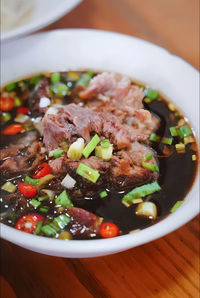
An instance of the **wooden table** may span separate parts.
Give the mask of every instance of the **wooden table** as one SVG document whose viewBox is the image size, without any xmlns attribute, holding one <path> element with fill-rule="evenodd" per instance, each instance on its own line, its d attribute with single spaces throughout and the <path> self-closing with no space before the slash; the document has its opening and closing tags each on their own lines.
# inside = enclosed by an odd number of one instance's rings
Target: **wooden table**
<svg viewBox="0 0 200 298">
<path fill-rule="evenodd" d="M 49 298 L 54 297 L 58 298 L 99 297 L 127 298 L 136 297 L 146 298 L 153 297 L 176 297 L 181 298 L 188 297 L 199 298 L 199 215 L 187 224 L 173 233 L 151 243 L 117 254 L 104 257 L 88 259 L 67 259 L 47 256 L 28 251 L 5 241 L 1 242 L 1 298 L 17 297 L 22 298 Z M 115 31 L 136 36 L 160 45 L 189 62 L 195 67 L 199 69 L 199 0 L 88 0 L 84 0 L 78 7 L 69 14 L 47 28 L 48 29 L 81 27 L 86 28 L 94 28 Z"/>
</svg>

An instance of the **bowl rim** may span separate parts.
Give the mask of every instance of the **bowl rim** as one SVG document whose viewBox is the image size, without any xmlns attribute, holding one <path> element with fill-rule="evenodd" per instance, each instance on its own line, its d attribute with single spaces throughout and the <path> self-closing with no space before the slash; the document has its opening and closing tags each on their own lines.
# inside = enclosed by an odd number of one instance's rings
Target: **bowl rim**
<svg viewBox="0 0 200 298">
<path fill-rule="evenodd" d="M 65 1 L 63 2 L 54 9 L 44 18 L 40 18 L 39 21 L 31 21 L 21 25 L 13 29 L 9 30 L 5 32 L 1 32 L 0 37 L 0 41 L 2 42 L 6 42 L 10 40 L 15 39 L 24 35 L 26 35 L 38 30 L 49 25 L 65 15 L 67 13 L 74 9 L 82 0 L 72 0 L 69 6 L 69 3 Z M 38 1 L 37 0 L 36 4 L 40 2 Z"/>
<path fill-rule="evenodd" d="M 100 256 L 118 252 L 152 241 L 166 235 L 171 232 L 177 229 L 196 216 L 199 212 L 199 204 L 198 200 L 194 205 L 189 202 L 190 212 L 183 216 L 182 215 L 182 210 L 187 208 L 187 199 L 188 195 L 194 195 L 194 185 L 196 185 L 199 179 L 199 173 L 197 168 L 195 180 L 191 189 L 185 197 L 183 205 L 174 213 L 169 215 L 155 224 L 137 232 L 108 239 L 79 240 L 65 241 L 58 239 L 53 239 L 40 236 L 32 235 L 14 229 L 14 228 L 1 224 L 1 237 L 9 241 L 34 251 L 46 254 L 58 256 L 77 257 L 89 257 Z M 196 69 L 183 59 L 172 54 L 165 49 L 150 42 L 132 36 L 114 32 L 92 29 L 63 29 L 61 30 L 55 30 L 47 32 L 44 32 L 24 38 L 30 40 L 38 36 L 50 35 L 51 36 L 58 34 L 78 33 L 83 32 L 94 34 L 115 35 L 116 37 L 123 38 L 125 37 L 134 40 L 138 43 L 142 44 L 146 47 L 152 47 L 156 49 L 160 49 L 162 51 L 162 55 L 170 55 L 174 61 L 178 61 L 185 65 L 189 69 L 193 71 L 199 78 L 199 73 Z M 29 243 L 31 243 L 31 248 L 29 244 Z"/>
</svg>

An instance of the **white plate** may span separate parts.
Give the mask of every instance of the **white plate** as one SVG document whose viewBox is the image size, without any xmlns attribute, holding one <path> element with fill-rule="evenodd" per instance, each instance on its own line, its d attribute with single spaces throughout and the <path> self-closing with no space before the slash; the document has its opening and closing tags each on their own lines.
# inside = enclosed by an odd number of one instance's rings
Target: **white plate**
<svg viewBox="0 0 200 298">
<path fill-rule="evenodd" d="M 115 71 L 129 76 L 139 81 L 146 83 L 159 90 L 180 108 L 188 118 L 198 137 L 199 135 L 199 74 L 197 70 L 181 59 L 171 54 L 164 49 L 145 41 L 135 38 L 115 33 L 94 30 L 74 29 L 70 30 L 60 30 L 34 35 L 11 43 L 2 47 L 2 84 L 42 71 L 57 71 L 83 69 L 87 69 Z M 199 213 L 199 195 L 198 178 L 196 180 L 184 203 L 177 211 L 158 223 L 150 227 L 135 233 L 110 239 L 90 240 L 79 240 L 68 241 L 53 239 L 27 234 L 2 224 L 1 225 L 1 236 L 5 239 L 18 245 L 34 251 L 55 256 L 72 257 L 89 257 L 100 256 L 118 252 L 143 244 L 163 236 L 175 230 L 190 220 Z"/>
<path fill-rule="evenodd" d="M 52 23 L 69 12 L 83 0 L 35 0 L 35 3 L 34 8 L 29 20 L 25 23 L 24 24 L 5 32 L 1 32 L 1 42 L 3 42 L 31 33 L 44 27 Z"/>
</svg>

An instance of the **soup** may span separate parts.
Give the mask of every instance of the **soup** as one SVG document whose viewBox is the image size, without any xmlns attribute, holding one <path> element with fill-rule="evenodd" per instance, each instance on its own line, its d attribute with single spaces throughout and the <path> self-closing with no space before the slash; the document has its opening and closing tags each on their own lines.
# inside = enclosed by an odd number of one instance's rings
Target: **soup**
<svg viewBox="0 0 200 298">
<path fill-rule="evenodd" d="M 161 96 L 157 91 L 132 81 L 127 77 L 116 73 L 85 71 L 44 73 L 9 84 L 2 88 L 0 108 L 1 112 L 1 162 L 0 166 L 1 176 L 1 222 L 22 231 L 42 236 L 63 239 L 83 239 L 108 238 L 134 232 L 154 224 L 179 208 L 192 185 L 197 170 L 198 154 L 197 144 L 192 129 L 174 105 Z"/>
</svg>

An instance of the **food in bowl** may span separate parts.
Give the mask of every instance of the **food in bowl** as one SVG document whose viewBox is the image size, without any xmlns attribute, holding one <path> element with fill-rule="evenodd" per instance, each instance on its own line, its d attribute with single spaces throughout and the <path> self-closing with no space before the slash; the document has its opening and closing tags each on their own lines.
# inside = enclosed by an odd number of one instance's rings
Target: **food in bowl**
<svg viewBox="0 0 200 298">
<path fill-rule="evenodd" d="M 62 239 L 85 239 L 108 238 L 134 232 L 154 224 L 178 208 L 182 203 L 194 180 L 197 169 L 198 152 L 197 145 L 192 129 L 178 109 L 155 90 L 134 82 L 126 76 L 110 72 L 96 73 L 92 71 L 70 71 L 64 72 L 45 73 L 10 83 L 2 88 L 0 107 L 1 113 L 1 165 L 1 222 L 28 233 Z"/>
</svg>

